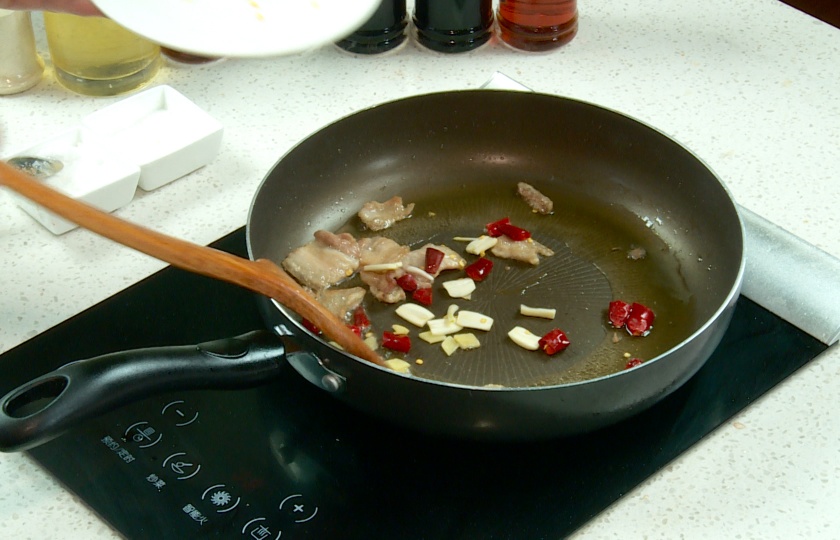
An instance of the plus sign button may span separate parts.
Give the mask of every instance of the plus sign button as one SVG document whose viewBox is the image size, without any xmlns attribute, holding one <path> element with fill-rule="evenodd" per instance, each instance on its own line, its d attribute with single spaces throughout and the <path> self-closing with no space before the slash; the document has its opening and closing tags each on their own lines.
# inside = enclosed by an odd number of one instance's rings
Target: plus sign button
<svg viewBox="0 0 840 540">
<path fill-rule="evenodd" d="M 285 498 L 280 504 L 279 509 L 283 515 L 289 517 L 296 523 L 304 523 L 313 520 L 318 512 L 318 507 L 310 502 L 301 494 L 293 494 Z"/>
</svg>

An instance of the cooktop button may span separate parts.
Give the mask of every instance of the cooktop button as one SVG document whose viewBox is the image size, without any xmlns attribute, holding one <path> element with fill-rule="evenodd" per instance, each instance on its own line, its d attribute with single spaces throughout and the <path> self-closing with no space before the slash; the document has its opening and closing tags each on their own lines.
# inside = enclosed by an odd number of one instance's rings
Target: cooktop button
<svg viewBox="0 0 840 540">
<path fill-rule="evenodd" d="M 304 523 L 314 519 L 318 512 L 318 507 L 309 503 L 301 494 L 293 494 L 285 498 L 279 505 L 279 510 L 287 516 L 292 518 L 295 523 Z"/>
<path fill-rule="evenodd" d="M 162 434 L 157 432 L 155 428 L 148 423 L 150 422 L 141 421 L 133 424 L 126 429 L 124 435 L 126 441 L 130 440 L 137 444 L 138 448 L 147 448 L 155 445 L 162 440 Z"/>
<path fill-rule="evenodd" d="M 191 478 L 197 474 L 201 470 L 201 465 L 192 461 L 185 452 L 176 452 L 167 457 L 162 464 L 162 468 L 169 470 L 175 474 L 177 480 L 186 480 Z"/>
<path fill-rule="evenodd" d="M 281 531 L 277 530 L 263 517 L 258 517 L 249 521 L 242 527 L 241 532 L 242 535 L 255 540 L 275 540 L 281 537 Z"/>
<path fill-rule="evenodd" d="M 183 427 L 191 424 L 197 420 L 199 416 L 198 412 L 193 410 L 186 405 L 185 401 L 181 400 L 176 400 L 166 404 L 161 411 L 161 415 L 165 418 L 174 422 L 175 427 Z"/>
<path fill-rule="evenodd" d="M 207 488 L 203 493 L 201 499 L 204 501 L 209 501 L 213 506 L 217 513 L 226 513 L 232 511 L 239 505 L 241 498 L 232 494 L 227 488 L 225 484 L 216 484 Z"/>
</svg>

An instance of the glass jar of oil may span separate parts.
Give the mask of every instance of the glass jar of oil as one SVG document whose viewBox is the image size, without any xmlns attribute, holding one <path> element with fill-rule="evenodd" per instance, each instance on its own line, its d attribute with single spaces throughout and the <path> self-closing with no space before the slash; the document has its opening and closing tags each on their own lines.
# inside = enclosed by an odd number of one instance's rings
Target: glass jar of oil
<svg viewBox="0 0 840 540">
<path fill-rule="evenodd" d="M 109 96 L 125 93 L 143 86 L 154 78 L 161 64 L 160 46 L 128 30 L 110 19 L 102 17 L 85 17 L 60 13 L 45 12 L 43 16 L 49 49 L 57 80 L 68 89 L 84 95 Z"/>
</svg>

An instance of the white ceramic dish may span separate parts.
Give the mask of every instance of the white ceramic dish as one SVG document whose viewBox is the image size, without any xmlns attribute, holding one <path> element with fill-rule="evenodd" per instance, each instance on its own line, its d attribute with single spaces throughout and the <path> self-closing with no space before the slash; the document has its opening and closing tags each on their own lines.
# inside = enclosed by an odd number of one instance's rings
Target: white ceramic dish
<svg viewBox="0 0 840 540">
<path fill-rule="evenodd" d="M 369 19 L 379 5 L 380 0 L 147 0 L 141 1 L 119 0 L 94 0 L 95 4 L 109 17 L 133 31 L 165 46 L 184 52 L 215 57 L 257 57 L 297 53 L 337 41 L 351 33 Z"/>
<path fill-rule="evenodd" d="M 18 156 L 33 156 L 60 160 L 64 165 L 60 171 L 42 182 L 76 199 L 86 202 L 107 212 L 111 212 L 128 204 L 134 197 L 141 171 L 137 165 L 111 156 L 102 150 L 102 142 L 91 132 L 81 127 L 77 127 L 16 154 Z M 66 233 L 78 226 L 58 216 L 31 201 L 15 195 L 18 206 L 56 235 Z"/>
<path fill-rule="evenodd" d="M 158 188 L 207 164 L 218 152 L 221 143 L 223 128 L 220 123 L 184 96 L 169 86 L 161 85 L 144 91 L 91 114 L 82 120 L 82 125 L 101 138 L 107 150 L 127 162 L 137 164 L 141 171 L 139 182 L 140 188 L 148 191 Z"/>
</svg>

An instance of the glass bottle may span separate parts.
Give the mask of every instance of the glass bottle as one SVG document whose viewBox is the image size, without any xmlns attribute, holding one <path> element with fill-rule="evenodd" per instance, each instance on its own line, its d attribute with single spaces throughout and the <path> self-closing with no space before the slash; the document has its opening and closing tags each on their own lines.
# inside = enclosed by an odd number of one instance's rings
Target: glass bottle
<svg viewBox="0 0 840 540">
<path fill-rule="evenodd" d="M 30 13 L 26 11 L 16 11 L 0 9 L 0 95 L 8 95 L 22 92 L 34 86 L 41 80 L 44 68 L 43 62 L 36 50 Z"/>
<path fill-rule="evenodd" d="M 417 32 L 416 37 L 420 44 L 432 50 L 447 53 L 463 52 L 475 49 L 488 41 L 492 34 L 493 13 L 492 8 L 492 0 L 416 0 L 413 21 Z"/>
<path fill-rule="evenodd" d="M 151 81 L 157 73 L 162 62 L 159 45 L 134 33 L 105 17 L 86 17 L 61 13 L 44 12 L 44 17 L 47 39 L 57 80 L 65 87 L 81 94 L 99 96 L 112 96 L 136 89 Z"/>
<path fill-rule="evenodd" d="M 406 0 L 382 0 L 380 5 L 370 19 L 352 34 L 336 43 L 337 46 L 347 51 L 359 54 L 377 54 L 391 50 L 404 43 L 406 36 L 405 30 L 407 26 Z"/>
<path fill-rule="evenodd" d="M 558 47 L 571 41 L 577 33 L 578 23 L 578 14 L 576 0 L 499 0 L 498 16 L 499 34 L 503 42 L 515 48 L 527 51 L 547 51 Z"/>
</svg>

